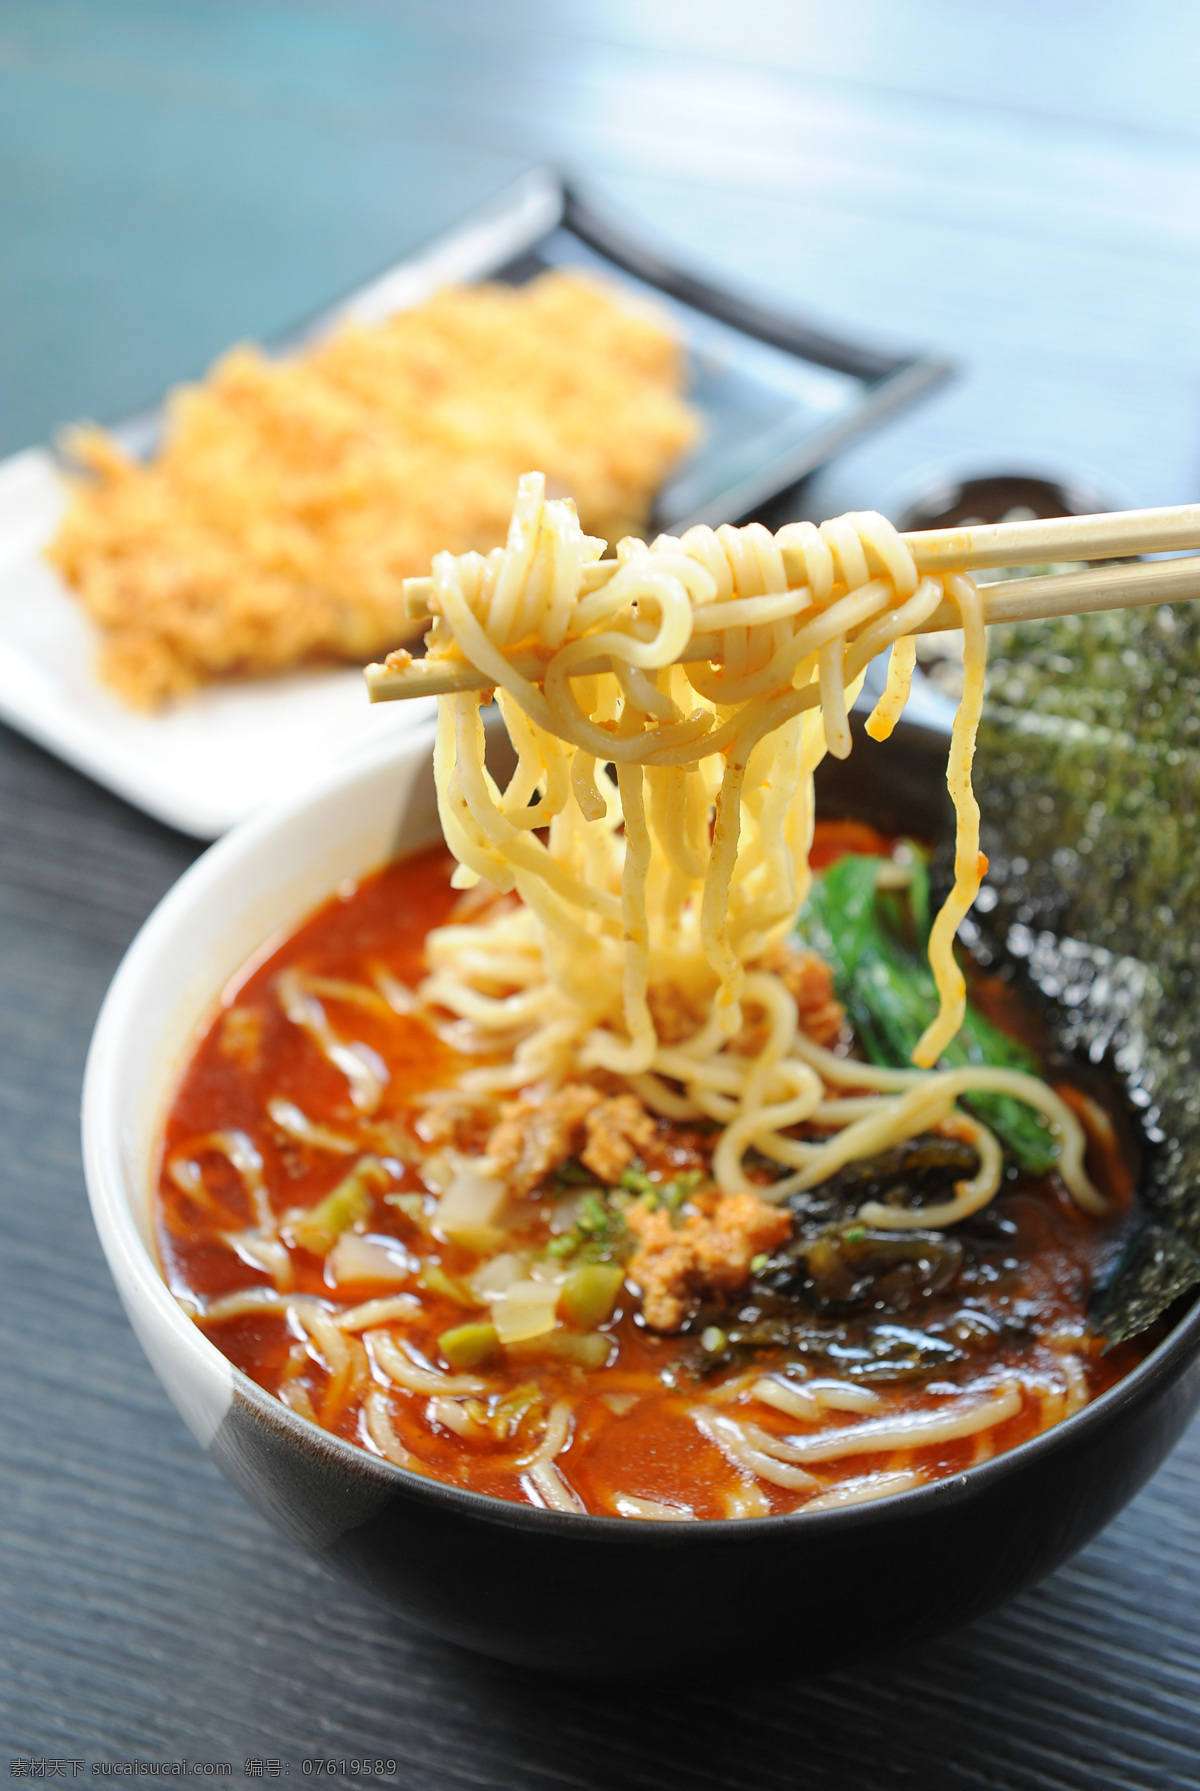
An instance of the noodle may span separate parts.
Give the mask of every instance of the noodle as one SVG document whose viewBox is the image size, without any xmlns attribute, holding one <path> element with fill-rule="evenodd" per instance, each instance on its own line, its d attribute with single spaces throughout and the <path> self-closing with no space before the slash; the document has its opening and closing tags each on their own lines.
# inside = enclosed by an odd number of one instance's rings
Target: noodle
<svg viewBox="0 0 1200 1791">
<path fill-rule="evenodd" d="M 872 1501 L 913 1489 L 924 1483 L 925 1476 L 918 1470 L 898 1470 L 882 1472 L 846 1481 L 808 1501 L 804 1509 L 809 1512 L 833 1509 L 843 1506 Z"/>
<path fill-rule="evenodd" d="M 363 1403 L 366 1430 L 371 1441 L 380 1454 L 397 1466 L 418 1472 L 424 1471 L 421 1463 L 404 1446 L 395 1432 L 386 1395 L 381 1389 L 375 1388 L 368 1392 Z"/>
<path fill-rule="evenodd" d="M 419 1366 L 406 1355 L 386 1330 L 371 1330 L 366 1333 L 365 1340 L 380 1375 L 386 1382 L 416 1393 L 448 1396 L 483 1392 L 486 1383 L 474 1376 L 464 1375 L 451 1376 L 430 1368 Z"/>
<path fill-rule="evenodd" d="M 386 1066 L 363 1044 L 347 1046 L 338 1039 L 328 1021 L 319 993 L 345 1000 L 348 985 L 327 983 L 318 991 L 295 970 L 282 972 L 278 982 L 279 1001 L 287 1018 L 307 1033 L 332 1064 L 347 1077 L 354 1107 L 368 1115 L 378 1106 L 387 1078 Z M 364 990 L 353 990 L 352 997 L 369 992 Z M 380 996 L 374 1000 L 385 1006 Z"/>
<path fill-rule="evenodd" d="M 1070 1107 L 1035 1077 L 996 1068 L 933 1069 L 964 1017 L 965 987 L 953 940 L 986 871 L 970 774 L 987 655 L 981 605 L 970 577 L 920 578 L 904 541 L 884 518 L 868 512 L 769 533 L 758 524 L 619 543 L 616 559 L 601 561 L 602 541 L 583 535 L 570 502 L 545 499 L 541 474 L 522 477 L 507 546 L 488 555 L 436 555 L 429 584 L 428 661 L 468 662 L 491 682 L 518 761 L 504 791 L 484 764 L 483 690 L 440 697 L 435 772 L 445 838 L 459 861 L 458 887 L 483 881 L 523 902 L 475 924 L 433 930 L 421 1000 L 456 1015 L 456 1043 L 509 1059 L 464 1072 L 458 1091 L 485 1110 L 508 1090 L 552 1091 L 576 1073 L 607 1072 L 669 1119 L 713 1118 L 723 1126 L 712 1175 L 725 1195 L 749 1189 L 744 1163 L 751 1149 L 793 1172 L 758 1192 L 775 1201 L 932 1128 L 972 1143 L 980 1166 L 941 1206 L 910 1211 L 872 1204 L 861 1217 L 888 1229 L 950 1225 L 988 1203 L 1002 1180 L 1000 1144 L 954 1103 L 964 1094 L 1000 1092 L 1035 1107 L 1058 1135 L 1060 1174 L 1077 1203 L 1093 1212 L 1105 1205 L 1083 1168 L 1084 1133 Z M 866 727 L 878 740 L 890 734 L 904 706 L 914 661 L 914 633 L 946 595 L 962 612 L 966 673 L 947 774 L 957 819 L 954 887 L 934 923 L 929 947 L 940 1007 L 913 1054 L 917 1070 L 882 1071 L 837 1057 L 805 1037 L 794 997 L 771 964 L 808 892 L 814 772 L 826 753 L 849 753 L 848 709 L 869 660 L 890 646 L 889 682 Z M 280 996 L 333 1062 L 348 1049 L 330 1038 L 317 991 L 295 981 Z M 691 1018 L 687 1037 L 663 1038 L 654 1013 L 666 1002 Z M 369 1063 L 344 1061 L 355 1105 L 372 1102 Z M 793 1135 L 807 1123 L 836 1133 L 818 1142 Z M 753 1053 L 739 1046 L 749 1024 L 764 1040 Z M 830 1100 L 825 1089 L 849 1085 L 868 1094 Z"/>
<path fill-rule="evenodd" d="M 801 1464 L 837 1460 L 847 1456 L 950 1441 L 970 1436 L 1004 1422 L 1021 1411 L 1022 1390 L 1012 1383 L 998 1388 L 986 1400 L 958 1402 L 944 1410 L 923 1411 L 882 1418 L 819 1433 L 793 1443 L 782 1443 L 754 1425 L 740 1427 L 751 1444 L 773 1458 Z"/>
<path fill-rule="evenodd" d="M 253 1226 L 223 1233 L 224 1240 L 252 1267 L 268 1273 L 278 1290 L 285 1292 L 292 1286 L 293 1268 L 287 1249 L 278 1236 L 278 1224 L 263 1177 L 263 1158 L 251 1139 L 243 1131 L 219 1131 L 191 1140 L 184 1150 L 176 1153 L 168 1165 L 168 1173 L 181 1192 L 211 1209 L 217 1204 L 206 1187 L 198 1157 L 208 1153 L 223 1155 L 238 1175 L 255 1218 Z"/>
<path fill-rule="evenodd" d="M 697 1428 L 714 1442 L 731 1461 L 757 1477 L 789 1490 L 811 1491 L 819 1484 L 814 1477 L 798 1467 L 788 1465 L 755 1444 L 767 1434 L 754 1427 L 748 1427 L 723 1414 L 715 1414 L 703 1408 L 694 1408 L 693 1415 Z"/>
<path fill-rule="evenodd" d="M 547 1508 L 572 1513 L 580 1512 L 585 1508 L 567 1484 L 555 1460 L 570 1441 L 571 1409 L 567 1402 L 559 1402 L 552 1409 L 544 1437 L 537 1450 L 526 1462 L 526 1477 Z"/>
<path fill-rule="evenodd" d="M 844 1409 L 862 1412 L 877 1410 L 883 1403 L 880 1395 L 872 1390 L 849 1383 L 811 1382 L 803 1385 L 770 1377 L 764 1377 L 754 1383 L 751 1390 L 754 1397 L 788 1415 L 806 1422 L 818 1420 L 824 1409 Z"/>
<path fill-rule="evenodd" d="M 695 1521 L 695 1513 L 687 1508 L 672 1505 L 659 1501 L 623 1494 L 616 1494 L 611 1502 L 618 1515 L 658 1521 Z"/>
</svg>

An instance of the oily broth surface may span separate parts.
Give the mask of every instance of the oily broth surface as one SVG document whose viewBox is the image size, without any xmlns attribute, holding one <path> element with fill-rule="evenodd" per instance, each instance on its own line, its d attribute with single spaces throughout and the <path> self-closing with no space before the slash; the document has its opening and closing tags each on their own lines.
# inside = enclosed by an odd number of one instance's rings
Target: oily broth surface
<svg viewBox="0 0 1200 1791">
<path fill-rule="evenodd" d="M 275 1211 L 312 1207 L 343 1179 L 353 1159 L 296 1143 L 280 1133 L 265 1111 L 269 1099 L 292 1101 L 310 1120 L 352 1137 L 358 1120 L 345 1078 L 284 1015 L 274 986 L 282 970 L 368 983 L 379 965 L 410 987 L 421 981 L 425 933 L 447 919 L 459 898 L 448 886 L 453 861 L 440 847 L 346 887 L 225 996 L 182 1081 L 164 1134 L 164 1165 L 206 1133 L 238 1130 L 254 1141 Z M 503 1353 L 478 1371 L 495 1394 L 540 1395 L 544 1411 L 560 1399 L 571 1406 L 574 1431 L 558 1464 L 588 1511 L 612 1515 L 616 1496 L 655 1501 L 707 1519 L 729 1515 L 728 1498 L 746 1492 L 748 1477 L 698 1428 L 691 1413 L 701 1407 L 747 1417 L 778 1438 L 793 1437 L 805 1427 L 748 1397 L 753 1381 L 789 1357 L 762 1351 L 749 1363 L 702 1373 L 695 1337 L 659 1336 L 642 1327 L 635 1298 L 626 1290 L 605 1330 L 611 1339 L 607 1365 L 591 1371 L 547 1356 L 535 1341 Z M 1078 1211 L 1053 1177 L 1023 1180 L 997 1195 L 996 1207 L 1016 1226 L 998 1300 L 1017 1301 L 1040 1329 L 1079 1325 L 1099 1263 L 1111 1248 L 1111 1230 Z M 251 1218 L 243 1185 L 224 1157 L 206 1153 L 203 1198 L 182 1191 L 163 1168 L 157 1217 L 165 1278 L 177 1296 L 206 1299 L 271 1283 L 223 1240 Z M 524 1467 L 538 1437 L 528 1421 L 509 1435 L 466 1441 L 438 1419 L 429 1396 L 394 1389 L 390 1400 L 394 1432 L 432 1476 L 482 1493 L 539 1504 Z M 324 1004 L 338 1036 L 370 1046 L 388 1066 L 389 1080 L 372 1123 L 392 1121 L 408 1133 L 414 1095 L 450 1083 L 468 1062 L 413 1016 L 381 1017 L 330 998 Z M 440 1365 L 437 1337 L 473 1316 L 455 1301 L 416 1283 L 330 1285 L 322 1258 L 293 1247 L 295 1292 L 351 1306 L 406 1290 L 421 1300 L 398 1329 L 434 1368 Z M 225 1355 L 267 1390 L 278 1395 L 300 1336 L 282 1314 L 256 1313 L 204 1326 Z M 1002 1368 L 1054 1367 L 1053 1351 L 1001 1340 L 940 1378 L 886 1388 L 880 1416 L 930 1409 L 962 1385 L 995 1380 Z M 891 1448 L 814 1466 L 822 1490 L 875 1471 L 917 1466 L 930 1478 L 961 1472 L 982 1456 L 975 1436 L 901 1452 Z M 450 1277 L 468 1276 L 480 1259 L 457 1245 L 435 1241 L 415 1220 L 376 1195 L 366 1231 L 398 1240 L 413 1257 L 437 1262 Z M 338 1390 L 313 1356 L 305 1371 L 318 1421 L 347 1440 L 373 1448 L 362 1410 L 363 1387 Z M 705 1139 L 663 1122 L 649 1167 L 663 1173 L 705 1163 Z M 1140 1341 L 1103 1355 L 1090 1351 L 1081 1358 L 1091 1397 L 1118 1380 L 1149 1347 Z M 1018 1413 L 986 1433 L 989 1454 L 1014 1445 L 1044 1427 L 1041 1403 L 1027 1390 Z M 545 1246 L 550 1206 L 531 1197 L 503 1247 Z M 758 1481 L 760 1509 L 781 1512 L 802 1506 L 813 1494 Z M 425 1191 L 415 1168 L 383 1153 L 397 1195 Z M 817 842 L 814 864 L 866 844 L 830 829 Z M 962 1303 L 947 1296 L 903 1317 L 916 1326 Z M 838 1409 L 823 1414 L 822 1431 L 862 1422 L 860 1415 Z M 1103 1183 L 1113 1181 L 1113 1165 L 1088 1163 Z"/>
</svg>

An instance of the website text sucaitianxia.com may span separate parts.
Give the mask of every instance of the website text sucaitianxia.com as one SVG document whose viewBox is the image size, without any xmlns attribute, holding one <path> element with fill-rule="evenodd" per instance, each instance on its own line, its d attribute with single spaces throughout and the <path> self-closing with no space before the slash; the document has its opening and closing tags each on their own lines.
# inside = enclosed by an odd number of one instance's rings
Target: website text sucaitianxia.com
<svg viewBox="0 0 1200 1791">
<path fill-rule="evenodd" d="M 146 1778 L 194 1777 L 232 1779 L 239 1770 L 234 1761 L 176 1759 L 172 1760 L 92 1760 L 76 1757 L 52 1757 L 31 1756 L 9 1758 L 9 1775 L 11 1779 Z M 240 1762 L 240 1776 L 246 1779 L 318 1778 L 339 1776 L 367 1781 L 394 1778 L 399 1769 L 395 1758 L 343 1756 L 335 1758 L 304 1757 L 297 1761 L 274 1756 L 251 1756 Z"/>
</svg>

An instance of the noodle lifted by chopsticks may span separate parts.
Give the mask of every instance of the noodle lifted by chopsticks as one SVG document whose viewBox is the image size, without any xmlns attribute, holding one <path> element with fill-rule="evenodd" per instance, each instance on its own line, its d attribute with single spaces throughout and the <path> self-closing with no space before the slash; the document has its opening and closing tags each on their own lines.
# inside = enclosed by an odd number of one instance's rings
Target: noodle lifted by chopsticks
<svg viewBox="0 0 1200 1791">
<path fill-rule="evenodd" d="M 758 524 L 620 542 L 616 561 L 600 563 L 604 544 L 583 534 L 570 501 L 545 501 L 542 475 L 523 476 L 506 548 L 487 555 L 440 553 L 432 563 L 428 660 L 471 664 L 491 680 L 518 762 L 503 792 L 484 766 L 483 691 L 440 697 L 435 769 L 442 822 L 461 888 L 481 880 L 523 899 L 477 924 L 441 927 L 428 937 L 431 972 L 422 997 L 457 1014 L 498 1061 L 465 1073 L 459 1088 L 484 1104 L 513 1089 L 554 1088 L 581 1071 L 607 1071 L 669 1118 L 710 1117 L 724 1126 L 712 1173 L 726 1194 L 748 1188 L 743 1161 L 750 1147 L 791 1172 L 757 1193 L 773 1201 L 920 1132 L 940 1128 L 969 1138 L 980 1156 L 978 1173 L 935 1213 L 887 1207 L 862 1215 L 887 1228 L 952 1223 L 991 1199 L 1003 1169 L 996 1139 L 953 1103 L 974 1088 L 1008 1093 L 1040 1110 L 1060 1134 L 1060 1171 L 1076 1201 L 1094 1211 L 1104 1205 L 1083 1170 L 1083 1133 L 1069 1108 L 1038 1079 L 1001 1069 L 932 1070 L 964 1016 L 965 987 L 952 944 L 985 871 L 969 774 L 984 682 L 985 638 L 979 599 L 969 576 L 921 577 L 896 530 L 874 512 L 787 526 L 774 536 Z M 919 1070 L 886 1070 L 835 1056 L 807 1038 L 779 963 L 810 882 L 814 771 L 827 752 L 850 753 L 849 709 L 870 659 L 892 647 L 887 687 L 866 726 L 876 740 L 890 735 L 909 692 L 915 632 L 946 596 L 960 609 L 966 641 L 966 692 L 955 726 L 948 774 L 959 826 L 953 888 L 932 932 L 930 955 L 941 1006 L 913 1055 Z M 544 668 L 535 681 L 515 669 L 511 657 L 533 653 Z M 718 640 L 720 655 L 689 658 L 689 642 Z M 834 1135 L 814 1140 L 793 1135 L 804 1121 Z M 869 1091 L 849 1099 L 828 1099 L 826 1085 Z"/>
</svg>

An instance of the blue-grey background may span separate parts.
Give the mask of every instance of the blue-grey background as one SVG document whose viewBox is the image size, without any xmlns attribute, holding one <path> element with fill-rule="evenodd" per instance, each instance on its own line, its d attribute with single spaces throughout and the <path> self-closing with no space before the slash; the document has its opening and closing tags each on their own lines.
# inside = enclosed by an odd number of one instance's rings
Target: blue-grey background
<svg viewBox="0 0 1200 1791">
<path fill-rule="evenodd" d="M 1183 0 L 824 0 L 441 0 L 0 0 L 0 454 L 44 438 L 66 420 L 134 410 L 240 337 L 274 335 L 447 225 L 536 160 L 560 160 L 605 204 L 700 270 L 883 346 L 926 345 L 961 361 L 960 380 L 832 464 L 801 497 L 808 514 L 895 503 L 931 470 L 1046 466 L 1088 476 L 1117 502 L 1170 503 L 1196 498 L 1200 474 L 1200 10 Z M 404 1787 L 759 1788 L 1154 1787 L 1200 1785 L 1200 1439 L 1196 1433 L 1126 1515 L 1072 1565 L 989 1620 L 909 1656 L 809 1685 L 771 1683 L 751 1635 L 713 1633 L 713 1660 L 762 1670 L 727 1689 L 609 1691 L 544 1683 L 412 1636 L 278 1541 L 202 1460 L 147 1369 L 117 1304 L 86 1215 L 74 1119 L 87 1034 L 107 981 L 140 920 L 197 849 L 0 730 L 0 1611 L 0 1756 L 110 1759 L 271 1758 L 390 1753 Z M 625 1587 L 631 1635 L 671 1620 Z M 805 1623 L 804 1587 L 778 1588 Z"/>
</svg>

